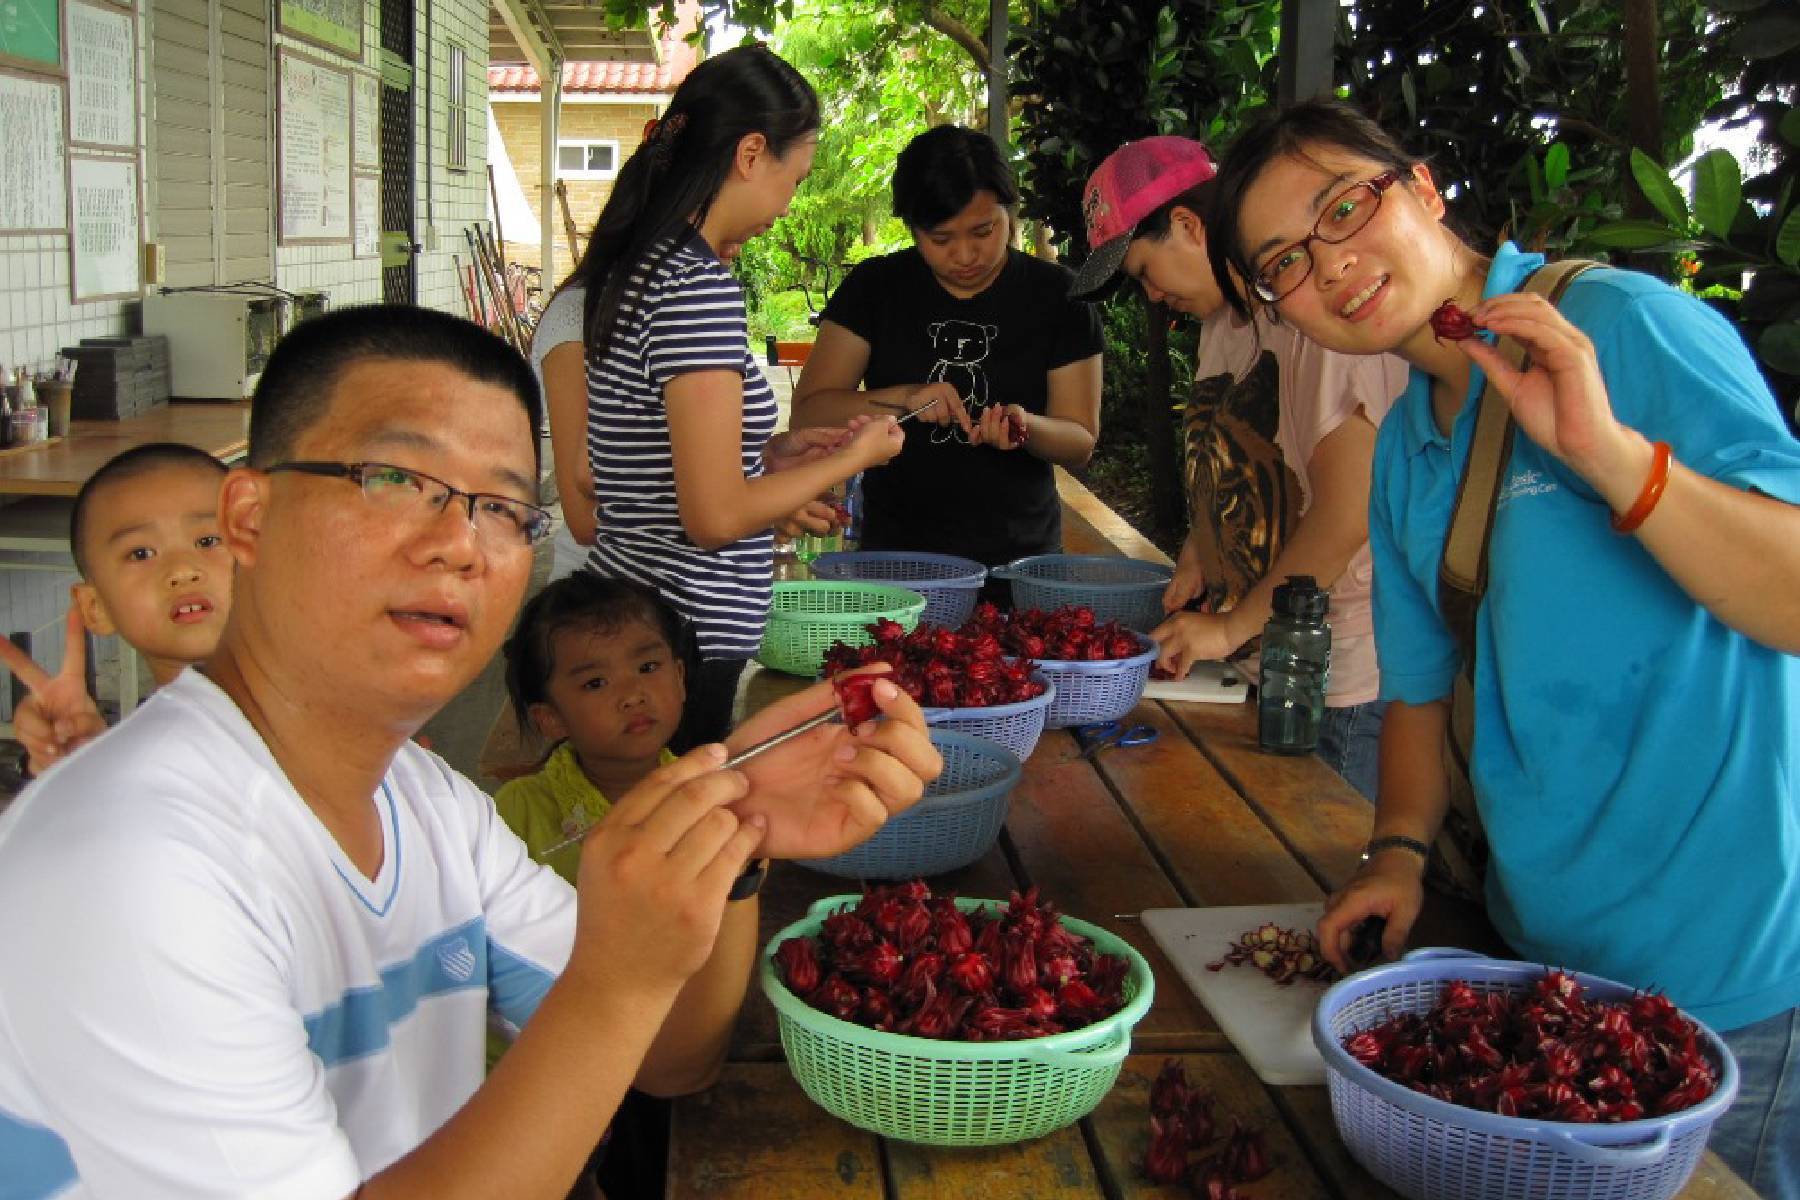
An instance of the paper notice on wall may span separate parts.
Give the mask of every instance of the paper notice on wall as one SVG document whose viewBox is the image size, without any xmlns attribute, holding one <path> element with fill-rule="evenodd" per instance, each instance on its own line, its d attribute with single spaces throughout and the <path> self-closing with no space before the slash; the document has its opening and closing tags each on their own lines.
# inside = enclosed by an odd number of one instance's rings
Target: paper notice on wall
<svg viewBox="0 0 1800 1200">
<path fill-rule="evenodd" d="M 137 146 L 135 50 L 132 16 L 129 12 L 77 2 L 68 7 L 68 40 L 70 140 L 77 144 L 131 150 Z"/>
<path fill-rule="evenodd" d="M 379 257 L 381 250 L 380 236 L 381 226 L 379 177 L 369 175 L 358 175 L 354 177 L 353 193 L 354 223 L 355 227 L 353 256 L 357 258 L 370 258 Z"/>
<path fill-rule="evenodd" d="M 141 288 L 141 261 L 137 171 L 135 159 L 73 157 L 70 162 L 71 210 L 72 299 L 78 302 L 105 297 L 138 294 Z"/>
<path fill-rule="evenodd" d="M 63 89 L 60 80 L 40 80 L 12 74 L 0 74 L 0 146 L 5 148 L 7 168 L 0 171 L 0 231 L 64 231 L 67 220 L 65 149 L 63 134 Z"/>
<path fill-rule="evenodd" d="M 281 241 L 348 241 L 351 237 L 351 78 L 348 72 L 285 53 L 281 57 L 279 101 L 279 232 Z"/>
<path fill-rule="evenodd" d="M 358 73 L 354 79 L 354 166 L 361 168 L 375 168 L 380 166 L 379 131 L 379 107 L 380 83 L 376 76 Z"/>
</svg>

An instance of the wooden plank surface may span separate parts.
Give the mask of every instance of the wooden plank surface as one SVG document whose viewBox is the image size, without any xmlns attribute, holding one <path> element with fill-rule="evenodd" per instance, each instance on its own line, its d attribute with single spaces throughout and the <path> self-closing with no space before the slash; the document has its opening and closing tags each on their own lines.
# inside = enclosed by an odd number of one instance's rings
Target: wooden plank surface
<svg viewBox="0 0 1800 1200">
<path fill-rule="evenodd" d="M 1029 1197 L 1033 1200 L 1056 1200 L 1073 1197 L 1092 1197 L 1100 1193 L 1096 1168 L 1079 1126 L 1072 1126 L 1030 1142 L 1009 1146 L 974 1148 L 938 1148 L 891 1142 L 885 1144 L 889 1173 L 889 1196 L 896 1200 L 992 1200 Z"/>
<path fill-rule="evenodd" d="M 108 460 L 127 449 L 152 442 L 169 441 L 195 446 L 225 460 L 242 454 L 247 446 L 248 403 L 170 404 L 140 416 L 121 421 L 72 421 L 68 438 L 37 453 L 0 460 L 0 495 L 43 495 L 73 497 L 84 482 Z"/>
<path fill-rule="evenodd" d="M 684 1098 L 674 1106 L 666 1200 L 701 1200 L 705 1198 L 781 1197 L 785 1200 L 881 1200 L 886 1195 L 878 1139 L 826 1114 L 808 1099 L 784 1063 L 728 1063 L 720 1082 L 703 1094 Z"/>
<path fill-rule="evenodd" d="M 1156 997 L 1150 1011 L 1132 1033 L 1134 1045 L 1160 1049 L 1184 1050 L 1224 1044 L 1215 1024 L 1136 917 L 1143 909 L 1182 905 L 1182 899 L 1135 828 L 1089 762 L 1074 760 L 1079 746 L 1066 731 L 1047 731 L 1028 764 L 1012 804 L 1006 828 L 1023 876 L 1064 913 L 1107 929 L 1132 945 L 1147 958 L 1156 979 Z"/>
<path fill-rule="evenodd" d="M 1146 745 L 1105 749 L 1095 755 L 1095 764 L 1142 829 L 1189 906 L 1204 906 L 1299 902 L 1322 898 L 1322 890 L 1269 825 L 1258 817 L 1160 703 L 1141 703 L 1128 719 L 1131 724 L 1148 724 L 1160 737 Z M 1217 707 L 1184 704 L 1183 708 Z"/>
<path fill-rule="evenodd" d="M 1317 1200 L 1328 1192 L 1271 1097 L 1245 1062 L 1233 1052 L 1179 1054 L 1190 1084 L 1206 1088 L 1215 1097 L 1213 1112 L 1220 1138 L 1192 1155 L 1195 1162 L 1218 1149 L 1233 1117 L 1262 1131 L 1273 1169 L 1269 1175 L 1243 1188 L 1256 1200 Z M 1111 1194 L 1129 1200 L 1157 1197 L 1169 1200 L 1194 1194 L 1179 1185 L 1155 1185 L 1143 1178 L 1142 1165 L 1150 1138 L 1149 1091 L 1165 1060 L 1165 1056 L 1136 1054 L 1127 1058 L 1117 1084 L 1087 1122 L 1099 1157 L 1099 1170 Z"/>
</svg>

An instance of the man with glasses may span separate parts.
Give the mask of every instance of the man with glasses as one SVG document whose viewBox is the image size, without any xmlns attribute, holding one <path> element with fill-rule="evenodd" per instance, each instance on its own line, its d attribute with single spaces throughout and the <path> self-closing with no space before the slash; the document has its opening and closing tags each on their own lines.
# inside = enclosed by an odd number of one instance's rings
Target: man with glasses
<svg viewBox="0 0 1800 1200">
<path fill-rule="evenodd" d="M 830 724 L 731 771 L 721 746 L 700 747 L 626 795 L 584 849 L 579 894 L 529 858 L 482 793 L 409 738 L 484 667 L 513 621 L 550 518 L 537 504 L 538 391 L 526 363 L 496 338 L 461 320 L 422 309 L 345 309 L 301 325 L 275 349 L 253 400 L 249 467 L 228 475 L 220 495 L 220 532 L 236 562 L 235 605 L 216 654 L 21 796 L 0 822 L 0 1188 L 9 1197 L 563 1197 L 640 1067 L 678 1074 L 727 1038 L 754 958 L 759 859 L 834 854 L 866 838 L 940 769 L 917 709 L 888 684 L 875 689 L 889 719 L 852 732 Z M 733 736 L 747 745 L 830 705 L 824 685 L 766 712 Z M 490 1006 L 525 1029 L 513 1050 L 484 1083 L 484 1030 Z"/>
</svg>

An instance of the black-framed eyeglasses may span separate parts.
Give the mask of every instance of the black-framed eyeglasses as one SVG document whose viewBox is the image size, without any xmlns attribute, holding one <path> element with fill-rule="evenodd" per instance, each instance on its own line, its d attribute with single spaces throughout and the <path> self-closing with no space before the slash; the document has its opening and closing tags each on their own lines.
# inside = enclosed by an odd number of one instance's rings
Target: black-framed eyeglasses
<svg viewBox="0 0 1800 1200">
<path fill-rule="evenodd" d="M 1307 236 L 1278 250 L 1251 281 L 1256 294 L 1264 302 L 1273 304 L 1289 295 L 1311 275 L 1313 260 L 1308 248 L 1313 241 L 1335 244 L 1347 241 L 1367 225 L 1378 210 L 1384 193 L 1400 179 L 1400 172 L 1391 170 L 1364 181 L 1348 186 L 1327 203 L 1312 230 Z"/>
<path fill-rule="evenodd" d="M 266 468 L 269 473 L 288 471 L 349 480 L 357 484 L 370 502 L 399 516 L 436 516 L 455 498 L 466 499 L 470 524 L 484 543 L 496 546 L 534 546 L 549 536 L 553 525 L 551 513 L 536 505 L 499 494 L 465 491 L 423 472 L 385 462 L 285 461 Z"/>
</svg>

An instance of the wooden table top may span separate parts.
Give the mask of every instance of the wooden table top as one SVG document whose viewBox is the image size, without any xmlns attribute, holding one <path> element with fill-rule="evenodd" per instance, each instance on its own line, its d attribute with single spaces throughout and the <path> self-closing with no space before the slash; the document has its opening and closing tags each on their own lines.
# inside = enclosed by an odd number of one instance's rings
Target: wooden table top
<svg viewBox="0 0 1800 1200">
<path fill-rule="evenodd" d="M 242 454 L 247 447 L 249 410 L 247 402 L 189 403 L 170 404 L 122 421 L 71 421 L 69 435 L 57 442 L 36 447 L 10 448 L 0 455 L 0 495 L 29 495 L 74 497 L 84 482 L 112 457 L 136 446 L 165 440 L 195 446 L 227 461 Z"/>
<path fill-rule="evenodd" d="M 1077 1125 L 1020 1146 L 948 1150 L 887 1141 L 839 1121 L 806 1099 L 782 1058 L 774 1009 L 753 984 L 719 1086 L 674 1104 L 667 1195 L 673 1200 L 719 1197 L 1030 1200 L 1040 1197 L 1179 1197 L 1187 1191 L 1146 1184 L 1138 1170 L 1148 1143 L 1148 1086 L 1166 1056 L 1175 1056 L 1220 1098 L 1217 1110 L 1262 1126 L 1275 1164 L 1274 1173 L 1244 1190 L 1257 1200 L 1391 1197 L 1347 1153 L 1335 1131 L 1324 1087 L 1265 1086 L 1236 1052 L 1141 924 L 1119 916 L 1158 907 L 1315 901 L 1355 869 L 1373 808 L 1316 758 L 1267 756 L 1256 749 L 1252 707 L 1145 702 L 1131 716 L 1162 734 L 1150 744 L 1074 761 L 1077 743 L 1066 730 L 1047 733 L 1027 765 L 999 845 L 976 864 L 932 882 L 970 897 L 1000 897 L 1032 883 L 1069 914 L 1107 928 L 1145 954 L 1156 974 L 1156 1001 L 1133 1035 L 1133 1053 L 1101 1108 Z M 816 898 L 856 890 L 855 885 L 784 863 L 771 873 L 761 913 L 764 939 L 802 915 Z M 1478 912 L 1433 898 L 1412 941 L 1504 952 Z M 1754 1194 L 1710 1153 L 1680 1195 L 1688 1200 L 1753 1200 Z M 781 686 L 752 678 L 750 702 L 758 688 Z"/>
</svg>

